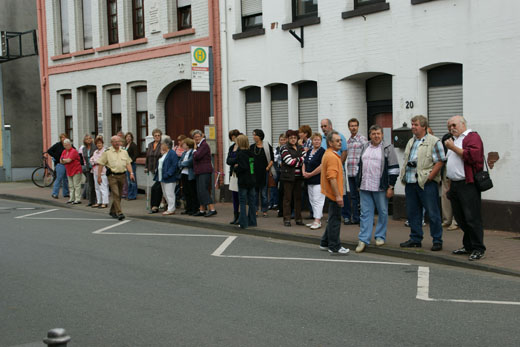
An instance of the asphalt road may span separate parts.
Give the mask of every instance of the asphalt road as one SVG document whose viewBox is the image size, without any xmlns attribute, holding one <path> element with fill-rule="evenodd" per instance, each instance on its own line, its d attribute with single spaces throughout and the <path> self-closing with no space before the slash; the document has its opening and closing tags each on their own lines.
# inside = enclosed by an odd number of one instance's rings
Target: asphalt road
<svg viewBox="0 0 520 347">
<path fill-rule="evenodd" d="M 520 316 L 520 279 L 462 269 L 367 254 L 332 257 L 311 245 L 246 236 L 156 222 L 132 220 L 120 225 L 117 220 L 92 213 L 32 204 L 0 200 L 0 346 L 37 346 L 50 328 L 64 327 L 72 338 L 70 346 L 424 346 L 470 346 L 479 345 L 518 346 L 520 339 L 518 320 Z"/>
</svg>

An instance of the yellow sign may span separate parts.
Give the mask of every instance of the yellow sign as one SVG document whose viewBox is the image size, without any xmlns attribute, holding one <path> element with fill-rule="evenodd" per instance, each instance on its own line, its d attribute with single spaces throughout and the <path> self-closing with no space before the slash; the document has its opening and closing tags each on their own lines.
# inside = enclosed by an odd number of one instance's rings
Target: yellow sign
<svg viewBox="0 0 520 347">
<path fill-rule="evenodd" d="M 216 133 L 215 126 L 210 126 L 209 129 L 209 139 L 212 140 L 216 140 Z"/>
</svg>

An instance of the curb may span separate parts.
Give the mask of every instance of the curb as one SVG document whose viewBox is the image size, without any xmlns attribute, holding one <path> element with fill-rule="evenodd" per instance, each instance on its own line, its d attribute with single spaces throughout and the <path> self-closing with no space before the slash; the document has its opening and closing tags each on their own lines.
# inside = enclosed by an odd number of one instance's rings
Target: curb
<svg viewBox="0 0 520 347">
<path fill-rule="evenodd" d="M 319 244 L 320 237 L 316 236 L 288 233 L 255 227 L 248 229 L 242 229 L 236 226 L 232 226 L 228 224 L 207 222 L 201 219 L 189 220 L 172 216 L 165 219 L 142 215 L 127 214 L 127 217 L 147 221 L 151 221 L 189 226 L 221 231 L 230 233 L 269 238 L 312 244 Z M 442 255 L 435 255 L 418 251 L 412 251 L 398 248 L 388 247 L 378 247 L 368 246 L 364 253 L 368 253 L 401 258 L 414 260 L 475 270 L 510 276 L 520 277 L 520 272 L 504 268 L 478 263 L 458 260 Z M 73 208 L 58 201 L 49 200 L 38 198 L 26 197 L 10 194 L 0 194 L 0 199 L 10 200 L 48 205 L 64 208 Z M 358 243 L 342 241 L 342 244 L 347 246 L 352 249 L 356 247 Z M 94 213 L 100 213 L 93 210 Z"/>
</svg>

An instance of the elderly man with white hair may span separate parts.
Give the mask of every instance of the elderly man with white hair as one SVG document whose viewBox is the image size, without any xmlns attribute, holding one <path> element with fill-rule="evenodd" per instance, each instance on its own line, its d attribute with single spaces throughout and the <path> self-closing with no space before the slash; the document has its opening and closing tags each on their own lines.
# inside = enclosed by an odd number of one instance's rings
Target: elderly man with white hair
<svg viewBox="0 0 520 347">
<path fill-rule="evenodd" d="M 483 143 L 478 133 L 467 128 L 466 121 L 462 116 L 457 115 L 448 120 L 448 127 L 453 138 L 447 139 L 444 143 L 448 149 L 447 156 L 447 177 L 451 180 L 450 189 L 447 195 L 451 202 L 454 216 L 458 224 L 464 233 L 463 240 L 463 247 L 453 251 L 453 254 L 460 255 L 468 254 L 471 261 L 482 259 L 484 256 L 486 248 L 483 242 L 483 228 L 481 214 L 481 193 L 477 188 L 475 184 L 474 174 L 483 170 L 484 162 L 484 152 Z"/>
<path fill-rule="evenodd" d="M 131 164 L 132 161 L 127 152 L 120 147 L 122 140 L 119 136 L 113 136 L 111 139 L 112 146 L 106 151 L 102 155 L 98 162 L 98 184 L 102 184 L 102 173 L 103 167 L 107 166 L 107 175 L 109 184 L 112 194 L 112 203 L 109 214 L 114 218 L 121 220 L 125 218 L 121 208 L 121 196 L 124 183 L 126 179 L 126 171 L 130 172 L 130 179 L 135 181 L 134 173 Z"/>
</svg>

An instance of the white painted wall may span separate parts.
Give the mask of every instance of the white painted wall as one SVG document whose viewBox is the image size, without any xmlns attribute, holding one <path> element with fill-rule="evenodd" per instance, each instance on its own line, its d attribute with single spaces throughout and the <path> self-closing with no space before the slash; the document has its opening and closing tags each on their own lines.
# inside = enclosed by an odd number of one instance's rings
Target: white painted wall
<svg viewBox="0 0 520 347">
<path fill-rule="evenodd" d="M 240 32 L 240 0 L 220 0 L 225 1 L 226 15 L 226 39 L 228 68 L 227 85 L 229 104 L 224 116 L 231 127 L 240 125 L 240 130 L 245 131 L 243 88 L 249 86 L 263 87 L 275 83 L 289 84 L 289 125 L 294 128 L 298 126 L 296 102 L 297 92 L 290 84 L 304 80 L 318 81 L 319 118 L 330 117 L 336 129 L 348 135 L 347 120 L 356 116 L 361 122 L 360 132 L 366 133 L 366 111 L 364 75 L 356 79 L 356 74 L 385 73 L 393 75 L 393 116 L 394 128 L 398 128 L 416 114 L 427 114 L 427 76 L 424 68 L 440 63 L 463 63 L 464 114 L 471 128 L 479 132 L 483 139 L 486 153 L 495 150 L 501 157 L 491 172 L 495 188 L 483 194 L 484 199 L 520 202 L 520 184 L 516 174 L 519 161 L 520 127 L 517 122 L 518 107 L 516 99 L 520 86 L 520 22 L 517 15 L 520 11 L 520 2 L 516 0 L 489 1 L 485 0 L 439 0 L 411 6 L 411 0 L 387 0 L 391 10 L 348 19 L 341 19 L 341 12 L 353 9 L 353 0 L 319 0 L 320 24 L 305 27 L 305 48 L 301 49 L 299 44 L 288 32 L 281 29 L 282 24 L 291 22 L 290 0 L 262 0 L 265 35 L 236 40 L 231 35 Z M 270 107 L 263 107 L 264 130 L 270 129 Z M 414 102 L 414 110 L 405 109 L 406 100 Z M 403 187 L 398 184 L 397 193 L 403 194 Z"/>
</svg>

